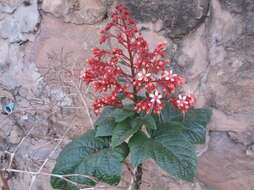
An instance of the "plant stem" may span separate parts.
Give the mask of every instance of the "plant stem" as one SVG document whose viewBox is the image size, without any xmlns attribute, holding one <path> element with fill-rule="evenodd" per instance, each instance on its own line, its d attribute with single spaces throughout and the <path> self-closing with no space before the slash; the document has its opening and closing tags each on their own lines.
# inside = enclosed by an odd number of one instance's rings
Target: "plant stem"
<svg viewBox="0 0 254 190">
<path fill-rule="evenodd" d="M 128 58 L 130 63 L 131 75 L 132 81 L 130 82 L 133 82 L 135 78 L 135 74 L 134 61 L 134 57 L 131 50 L 131 41 L 128 35 L 126 33 L 126 38 L 127 48 L 126 46 L 128 53 L 129 58 L 128 56 Z M 136 103 L 137 99 L 137 92 L 136 88 L 132 83 L 133 89 L 134 99 L 134 103 Z M 127 26 L 124 20 L 122 20 L 124 29 L 127 30 Z"/>
<path fill-rule="evenodd" d="M 142 164 L 139 164 L 134 170 L 134 174 L 132 178 L 131 183 L 128 189 L 129 190 L 140 190 L 140 189 L 142 182 L 142 177 L 143 173 Z M 126 35 L 127 43 L 127 50 L 128 50 L 130 66 L 131 70 L 131 74 L 132 82 L 133 82 L 135 78 L 135 74 L 134 61 L 134 55 L 132 54 L 131 47 L 131 41 L 128 36 L 129 35 Z M 134 103 L 138 102 L 137 101 L 137 90 L 135 86 L 135 85 L 132 84 L 133 88 L 134 99 Z M 123 19 L 123 24 L 126 31 L 127 27 L 125 22 Z"/>
<path fill-rule="evenodd" d="M 143 172 L 142 168 L 142 164 L 140 164 L 136 167 L 138 168 L 135 168 L 134 175 L 132 178 L 131 183 L 128 189 L 129 190 L 140 190 L 141 185 L 142 181 L 142 176 Z"/>
</svg>

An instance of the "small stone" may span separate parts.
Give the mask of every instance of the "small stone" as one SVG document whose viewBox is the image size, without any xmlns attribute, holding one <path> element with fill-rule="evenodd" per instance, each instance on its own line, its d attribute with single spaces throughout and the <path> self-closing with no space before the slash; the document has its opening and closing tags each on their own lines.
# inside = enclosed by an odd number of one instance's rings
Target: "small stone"
<svg viewBox="0 0 254 190">
<path fill-rule="evenodd" d="M 5 40 L 0 39 L 0 53 L 1 57 L 0 62 L 0 73 L 4 72 L 8 67 L 8 61 L 7 63 L 8 55 L 8 42 Z M 0 87 L 0 95 L 1 97 L 1 92 L 2 90 Z"/>
<path fill-rule="evenodd" d="M 247 156 L 254 157 L 254 145 L 251 145 L 247 147 L 246 154 Z"/>
<path fill-rule="evenodd" d="M 5 135 L 4 131 L 1 129 L 0 130 L 0 144 L 4 143 Z"/>
<path fill-rule="evenodd" d="M 19 92 L 19 95 L 23 97 L 28 97 L 29 93 L 29 89 L 25 88 L 26 87 L 21 87 L 18 92 Z"/>
<path fill-rule="evenodd" d="M 15 126 L 14 126 L 10 133 L 11 134 L 7 137 L 7 141 L 12 144 L 18 144 L 20 142 L 24 135 L 24 133 L 19 127 Z"/>
<path fill-rule="evenodd" d="M 156 32 L 160 32 L 158 31 L 162 30 L 163 26 L 163 21 L 160 19 L 158 19 L 153 25 L 153 30 Z"/>
</svg>

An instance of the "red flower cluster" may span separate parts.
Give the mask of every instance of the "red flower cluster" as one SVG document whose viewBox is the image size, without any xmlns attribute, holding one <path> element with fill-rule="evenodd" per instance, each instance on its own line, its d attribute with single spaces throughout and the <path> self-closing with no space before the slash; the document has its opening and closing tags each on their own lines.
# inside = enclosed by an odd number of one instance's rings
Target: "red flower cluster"
<svg viewBox="0 0 254 190">
<path fill-rule="evenodd" d="M 186 112 L 188 111 L 195 102 L 195 98 L 194 97 L 189 95 L 185 96 L 179 95 L 178 98 L 173 98 L 171 99 L 171 103 L 180 110 L 185 113 Z"/>
<path fill-rule="evenodd" d="M 118 96 L 121 92 L 127 99 L 133 103 L 135 107 L 135 111 L 139 112 L 143 111 L 147 113 L 153 112 L 158 113 L 164 108 L 164 103 L 167 101 L 171 103 L 183 112 L 186 112 L 194 103 L 194 99 L 191 95 L 186 96 L 172 97 L 172 92 L 174 92 L 176 88 L 184 83 L 184 79 L 170 70 L 170 61 L 166 60 L 165 57 L 166 44 L 164 43 L 159 44 L 153 51 L 149 50 L 148 45 L 146 41 L 138 30 L 135 21 L 131 18 L 127 8 L 122 5 L 118 5 L 112 14 L 112 19 L 101 32 L 100 44 L 105 42 L 109 39 L 115 39 L 121 48 L 115 48 L 111 50 L 108 50 L 96 48 L 92 49 L 94 56 L 88 60 L 89 68 L 85 70 L 82 76 L 83 80 L 88 83 L 92 83 L 96 92 L 104 92 L 109 91 L 112 95 L 95 100 L 94 109 L 97 114 L 102 107 L 109 105 L 119 107 L 123 107 L 123 101 Z"/>
</svg>

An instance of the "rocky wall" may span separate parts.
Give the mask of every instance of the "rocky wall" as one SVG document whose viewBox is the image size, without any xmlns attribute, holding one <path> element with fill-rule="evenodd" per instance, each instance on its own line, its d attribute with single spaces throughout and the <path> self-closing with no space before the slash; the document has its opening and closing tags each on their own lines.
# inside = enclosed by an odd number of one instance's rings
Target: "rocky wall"
<svg viewBox="0 0 254 190">
<path fill-rule="evenodd" d="M 213 116 L 209 126 L 209 130 L 206 144 L 198 147 L 199 160 L 197 177 L 193 183 L 180 182 L 167 176 L 150 161 L 145 162 L 145 173 L 142 190 L 254 190 L 254 184 L 254 53 L 254 4 L 252 0 L 140 0 L 0 0 L 0 91 L 1 105 L 8 101 L 16 103 L 14 112 L 8 115 L 3 111 L 0 115 L 0 166 L 14 170 L 5 176 L 12 190 L 50 190 L 49 179 L 47 175 L 51 171 L 56 157 L 64 144 L 77 135 L 91 127 L 90 119 L 95 117 L 89 114 L 90 101 L 92 96 L 86 86 L 80 85 L 78 76 L 90 54 L 90 49 L 98 44 L 99 31 L 106 22 L 113 6 L 119 2 L 127 5 L 139 24 L 145 37 L 151 44 L 151 49 L 158 41 L 167 41 L 169 45 L 169 54 L 179 71 L 186 76 L 188 83 L 185 89 L 192 92 L 198 97 L 197 106 L 209 105 L 213 110 Z M 129 182 L 129 177 L 127 173 L 121 183 L 119 188 L 103 187 L 103 189 L 126 189 Z"/>
</svg>

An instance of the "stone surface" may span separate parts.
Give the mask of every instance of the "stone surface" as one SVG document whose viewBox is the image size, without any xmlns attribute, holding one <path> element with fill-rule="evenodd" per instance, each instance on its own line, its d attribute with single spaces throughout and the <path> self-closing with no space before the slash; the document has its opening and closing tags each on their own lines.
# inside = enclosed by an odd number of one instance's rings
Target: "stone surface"
<svg viewBox="0 0 254 190">
<path fill-rule="evenodd" d="M 1 0 L 0 5 L 0 13 L 8 13 L 8 14 L 12 13 L 22 4 L 23 0 Z"/>
<path fill-rule="evenodd" d="M 214 97 L 215 107 L 229 114 L 245 114 L 247 116 L 253 113 L 253 109 L 254 101 L 248 97 L 254 92 L 253 79 L 253 66 L 252 62 L 253 58 L 253 39 L 248 36 L 245 29 L 247 20 L 243 19 L 250 16 L 246 11 L 244 16 L 232 17 L 234 16 L 221 8 L 219 2 L 213 1 L 213 8 L 215 9 L 213 19 L 211 25 L 209 44 L 210 48 L 210 55 L 211 65 L 209 69 L 208 80 L 208 84 Z"/>
<path fill-rule="evenodd" d="M 1 73 L 7 68 L 4 68 L 8 66 L 8 60 L 7 62 L 8 56 L 8 42 L 4 40 L 0 39 L 0 52 L 1 56 L 0 65 L 0 69 Z"/>
<path fill-rule="evenodd" d="M 0 37 L 4 39 L 6 39 L 10 42 L 16 42 L 25 41 L 32 38 L 34 36 L 29 34 L 36 32 L 40 19 L 38 8 L 37 0 L 30 0 L 28 4 L 24 3 L 20 3 L 19 1 L 15 2 L 13 0 L 13 6 L 9 6 L 11 7 L 15 7 L 13 9 L 14 12 L 10 11 L 9 12 L 13 13 L 11 14 L 0 21 Z M 2 9 L 6 8 L 7 9 L 6 7 L 2 8 Z M 18 5 L 21 4 L 20 6 Z"/>
<path fill-rule="evenodd" d="M 129 7 L 133 14 L 135 18 L 141 22 L 155 22 L 159 21 L 163 23 L 163 26 L 161 30 L 166 36 L 176 38 L 180 38 L 187 34 L 191 31 L 198 27 L 203 21 L 207 15 L 209 4 L 209 0 L 184 0 L 172 1 L 164 0 L 160 1 L 154 0 L 134 0 L 130 1 L 126 0 L 119 0 L 118 2 L 124 3 Z"/>
<path fill-rule="evenodd" d="M 188 79 L 191 91 L 198 95 L 198 105 L 208 104 L 214 108 L 213 118 L 210 124 L 210 129 L 217 131 L 232 131 L 235 135 L 233 136 L 246 145 L 251 142 L 244 137 L 254 129 L 253 122 L 254 122 L 253 111 L 254 99 L 249 97 L 254 93 L 253 78 L 254 71 L 253 68 L 253 47 L 253 38 L 250 37 L 246 28 L 251 9 L 247 9 L 248 1 L 241 3 L 238 1 L 223 1 L 221 5 L 218 0 L 213 0 L 211 4 L 211 15 L 207 22 L 194 33 L 185 38 L 179 45 L 180 51 L 178 59 L 178 64 L 184 67 L 184 71 Z M 253 138 L 253 134 L 251 134 L 248 139 Z M 236 14 L 237 12 L 242 14 Z"/>
<path fill-rule="evenodd" d="M 29 87 L 30 94 L 34 92 L 40 82 L 40 73 L 38 73 L 37 68 L 36 68 L 34 63 L 24 63 L 24 53 L 23 48 L 15 44 L 10 44 L 8 45 L 3 45 L 6 47 L 6 51 L 4 52 L 3 57 L 5 59 L 2 59 L 3 63 L 0 67 L 1 68 L 0 73 L 1 73 L 0 78 L 0 83 L 3 85 L 8 86 L 8 88 L 12 89 L 18 86 Z M 6 41 L 3 43 L 7 43 Z M 29 77 L 26 76 L 31 76 Z"/>
<path fill-rule="evenodd" d="M 246 190 L 252 190 L 254 186 L 254 181 L 252 180 L 254 175 L 254 165 L 253 158 L 247 157 L 244 152 L 245 152 L 245 146 L 235 143 L 228 137 L 226 133 L 218 132 L 212 132 L 208 150 L 201 158 L 199 162 L 198 178 L 204 183 L 211 189 L 222 190 L 232 189 L 239 190 L 243 189 Z"/>
<path fill-rule="evenodd" d="M 99 0 L 58 0 L 54 1 L 50 0 L 44 0 L 42 5 L 42 9 L 46 12 L 50 13 L 56 16 L 57 17 L 63 17 L 65 22 L 70 22 L 76 24 L 95 24 L 103 20 L 107 12 L 107 6 L 103 1 Z"/>
<path fill-rule="evenodd" d="M 212 107 L 213 113 L 206 144 L 199 147 L 197 151 L 199 158 L 198 176 L 193 183 L 182 182 L 169 177 L 151 161 L 146 161 L 144 165 L 144 178 L 141 190 L 228 190 L 253 190 L 254 164 L 253 166 L 254 151 L 254 119 L 253 115 L 254 107 L 254 63 L 254 25 L 253 21 L 254 11 L 252 0 L 211 0 L 209 5 L 208 0 L 180 0 L 176 1 L 136 0 L 131 1 L 121 0 L 114 0 L 115 4 L 120 1 L 126 4 L 132 11 L 145 38 L 149 41 L 152 50 L 158 42 L 167 42 L 169 46 L 169 53 L 172 57 L 172 62 L 180 73 L 186 76 L 188 83 L 185 87 L 185 91 L 194 93 L 197 97 L 197 107 L 206 105 Z M 92 97 L 89 90 L 88 95 L 84 95 L 85 89 L 83 85 L 79 90 L 78 80 L 81 69 L 85 66 L 85 61 L 91 54 L 90 49 L 98 45 L 98 37 L 99 31 L 105 23 L 112 7 L 113 0 L 45 0 L 41 2 L 36 0 L 0 0 L 0 96 L 15 99 L 17 105 L 15 111 L 10 115 L 0 114 L 0 166 L 6 168 L 9 163 L 11 153 L 15 151 L 12 168 L 30 171 L 38 171 L 45 159 L 49 159 L 41 171 L 49 173 L 53 167 L 57 156 L 65 144 L 91 127 L 90 121 L 84 101 L 90 106 Z M 25 174 L 10 173 L 9 183 L 12 190 L 27 190 L 31 182 L 31 175 Z M 32 190 L 51 190 L 48 176 L 38 175 L 33 186 Z M 111 187 L 100 184 L 99 186 L 106 190 L 114 190 L 127 189 L 130 179 L 130 175 L 125 168 L 123 179 L 118 187 Z M 51 154 L 62 137 L 64 142 Z M 20 146 L 20 140 L 25 137 Z M 69 132 L 63 137 L 68 128 Z"/>
<path fill-rule="evenodd" d="M 20 143 L 20 142 L 24 136 L 24 131 L 17 126 L 13 126 L 13 128 L 7 138 L 7 142 L 12 144 L 16 144 Z M 11 127 L 10 125 L 9 127 Z"/>
</svg>

